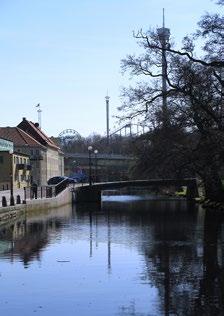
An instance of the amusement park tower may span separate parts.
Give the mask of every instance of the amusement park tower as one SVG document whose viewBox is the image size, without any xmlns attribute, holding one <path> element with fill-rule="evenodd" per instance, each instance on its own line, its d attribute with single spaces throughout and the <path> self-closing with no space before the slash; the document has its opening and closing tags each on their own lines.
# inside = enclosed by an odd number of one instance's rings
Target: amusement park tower
<svg viewBox="0 0 224 316">
<path fill-rule="evenodd" d="M 108 96 L 108 92 L 106 98 L 105 96 L 106 102 L 106 127 L 107 141 L 107 145 L 109 145 L 109 101 L 110 97 Z"/>
<path fill-rule="evenodd" d="M 163 11 L 163 27 L 157 29 L 157 32 L 162 49 L 162 91 L 163 99 L 162 103 L 163 123 L 163 124 L 165 128 L 168 124 L 168 120 L 167 101 L 167 93 L 166 74 L 166 49 L 169 48 L 170 29 L 166 28 L 165 27 L 165 19 L 164 8 Z"/>
</svg>

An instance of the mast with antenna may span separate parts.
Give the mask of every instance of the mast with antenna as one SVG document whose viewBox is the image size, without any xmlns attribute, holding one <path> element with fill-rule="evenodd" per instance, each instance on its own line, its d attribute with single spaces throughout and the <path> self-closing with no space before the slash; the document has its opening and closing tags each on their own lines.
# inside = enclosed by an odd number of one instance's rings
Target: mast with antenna
<svg viewBox="0 0 224 316">
<path fill-rule="evenodd" d="M 166 126 L 168 125 L 168 120 L 167 101 L 167 93 L 166 74 L 166 70 L 167 66 L 166 59 L 166 50 L 169 44 L 170 33 L 170 29 L 165 27 L 165 11 L 163 7 L 163 24 L 162 22 L 163 27 L 157 29 L 157 32 L 162 49 L 162 88 L 163 100 L 162 105 L 163 121 L 163 125 Z"/>
<path fill-rule="evenodd" d="M 108 92 L 107 90 L 107 94 L 105 98 L 106 100 L 106 129 L 107 141 L 107 145 L 109 145 L 109 101 L 110 97 L 108 96 Z"/>
<path fill-rule="evenodd" d="M 39 105 L 38 103 L 36 107 L 39 109 L 37 110 L 38 116 L 38 122 L 40 130 L 41 128 L 41 117 L 42 111 L 40 107 L 40 102 Z"/>
</svg>

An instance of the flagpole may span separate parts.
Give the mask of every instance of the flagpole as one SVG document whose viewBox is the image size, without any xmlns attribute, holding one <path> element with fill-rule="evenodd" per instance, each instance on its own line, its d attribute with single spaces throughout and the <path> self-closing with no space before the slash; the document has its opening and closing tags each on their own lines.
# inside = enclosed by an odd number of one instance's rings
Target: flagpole
<svg viewBox="0 0 224 316">
<path fill-rule="evenodd" d="M 37 113 L 38 111 L 38 122 L 40 130 L 41 128 L 41 115 L 42 111 L 40 107 L 40 102 L 39 105 L 38 103 L 36 107 L 38 108 Z"/>
</svg>

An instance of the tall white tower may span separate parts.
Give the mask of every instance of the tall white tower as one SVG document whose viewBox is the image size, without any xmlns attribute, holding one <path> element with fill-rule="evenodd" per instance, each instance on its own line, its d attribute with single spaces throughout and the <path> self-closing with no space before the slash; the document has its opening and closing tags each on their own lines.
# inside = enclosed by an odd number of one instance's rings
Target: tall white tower
<svg viewBox="0 0 224 316">
<path fill-rule="evenodd" d="M 39 127 L 41 130 L 41 119 L 42 111 L 40 107 L 40 104 L 37 104 L 36 108 L 38 108 L 37 112 L 38 114 L 38 119 Z"/>
<path fill-rule="evenodd" d="M 157 29 L 157 33 L 162 47 L 162 85 L 163 101 L 162 105 L 163 117 L 163 122 L 164 126 L 167 126 L 168 124 L 167 102 L 167 93 L 166 74 L 166 49 L 168 48 L 169 44 L 170 33 L 170 29 L 166 28 L 165 27 L 165 12 L 163 7 L 163 27 Z"/>
<path fill-rule="evenodd" d="M 109 101 L 110 97 L 108 96 L 108 92 L 106 98 L 105 96 L 106 102 L 106 127 L 107 141 L 108 146 L 109 144 Z"/>
</svg>

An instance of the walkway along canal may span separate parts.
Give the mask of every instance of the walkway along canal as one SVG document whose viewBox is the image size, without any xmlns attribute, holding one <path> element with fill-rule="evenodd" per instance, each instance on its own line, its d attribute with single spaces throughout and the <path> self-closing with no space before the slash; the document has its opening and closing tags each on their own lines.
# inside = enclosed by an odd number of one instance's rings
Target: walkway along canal
<svg viewBox="0 0 224 316">
<path fill-rule="evenodd" d="M 34 199 L 27 199 L 25 204 L 18 204 L 13 206 L 1 207 L 0 210 L 0 223 L 2 222 L 9 221 L 22 215 L 28 213 L 32 211 L 40 211 L 48 209 L 55 209 L 61 207 L 65 205 L 72 205 L 72 195 L 71 188 L 67 186 L 64 190 L 57 195 L 52 197 L 45 197 Z"/>
</svg>

